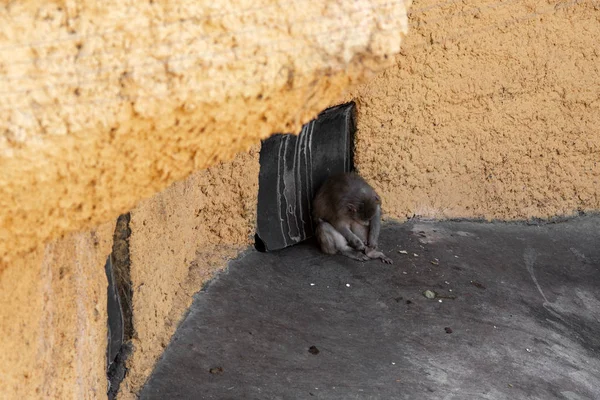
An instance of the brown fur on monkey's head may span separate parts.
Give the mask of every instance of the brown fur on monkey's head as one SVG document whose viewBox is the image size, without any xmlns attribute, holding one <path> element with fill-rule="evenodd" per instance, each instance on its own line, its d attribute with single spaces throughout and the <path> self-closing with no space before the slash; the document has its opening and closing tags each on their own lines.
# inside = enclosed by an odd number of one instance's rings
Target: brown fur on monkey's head
<svg viewBox="0 0 600 400">
<path fill-rule="evenodd" d="M 364 225 L 368 225 L 380 206 L 381 200 L 373 188 L 361 177 L 355 173 L 343 173 L 329 177 L 319 189 L 313 203 L 313 218 L 316 220 L 322 219 L 329 222 L 337 221 L 341 219 L 349 219 Z"/>
<path fill-rule="evenodd" d="M 377 211 L 377 207 L 382 203 L 379 197 L 372 187 L 365 182 L 362 178 L 358 177 L 363 182 L 359 190 L 349 192 L 347 207 L 349 216 L 354 220 L 364 225 L 368 225 L 370 221 Z"/>
<path fill-rule="evenodd" d="M 340 197 L 339 199 L 340 205 L 345 205 L 345 209 L 346 215 L 355 221 L 367 226 L 381 204 L 380 198 L 372 187 L 360 176 L 354 172 L 350 172 L 332 177 L 334 184 Z"/>
</svg>

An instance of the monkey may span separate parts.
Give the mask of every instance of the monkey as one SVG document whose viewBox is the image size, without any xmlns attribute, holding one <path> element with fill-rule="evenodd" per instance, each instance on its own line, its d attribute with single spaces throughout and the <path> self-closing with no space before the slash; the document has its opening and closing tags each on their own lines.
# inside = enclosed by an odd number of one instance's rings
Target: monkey
<svg viewBox="0 0 600 400">
<path fill-rule="evenodd" d="M 354 172 L 333 175 L 328 178 L 319 189 L 313 200 L 313 219 L 316 225 L 315 235 L 321 251 L 327 254 L 335 254 L 340 253 L 345 256 L 358 261 L 366 261 L 370 259 L 380 259 L 383 263 L 391 264 L 392 260 L 383 253 L 377 250 L 379 236 L 381 225 L 381 200 L 375 191 L 364 179 Z"/>
</svg>

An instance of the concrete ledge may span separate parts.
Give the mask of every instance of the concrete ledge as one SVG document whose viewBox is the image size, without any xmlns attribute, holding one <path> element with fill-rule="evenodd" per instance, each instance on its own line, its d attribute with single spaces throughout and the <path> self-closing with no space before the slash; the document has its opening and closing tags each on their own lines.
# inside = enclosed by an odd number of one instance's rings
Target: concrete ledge
<svg viewBox="0 0 600 400">
<path fill-rule="evenodd" d="M 204 291 L 197 294 L 194 303 L 141 394 L 140 399 L 193 398 L 202 393 L 202 399 L 421 399 L 460 398 L 517 399 L 531 397 L 549 399 L 600 398 L 600 363 L 599 359 L 600 299 L 597 288 L 600 282 L 599 216 L 578 218 L 564 223 L 533 226 L 519 224 L 411 221 L 405 224 L 389 224 L 382 230 L 381 247 L 396 262 L 390 266 L 375 261 L 361 263 L 339 256 L 325 256 L 308 243 L 272 253 L 249 252 L 238 259 Z M 422 295 L 426 289 L 437 293 L 432 300 Z"/>
</svg>

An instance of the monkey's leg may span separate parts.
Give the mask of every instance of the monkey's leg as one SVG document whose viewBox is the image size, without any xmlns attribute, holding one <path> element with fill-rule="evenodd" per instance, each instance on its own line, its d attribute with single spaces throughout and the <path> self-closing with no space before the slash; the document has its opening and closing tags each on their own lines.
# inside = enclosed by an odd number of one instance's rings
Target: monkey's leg
<svg viewBox="0 0 600 400">
<path fill-rule="evenodd" d="M 342 234 L 337 231 L 332 225 L 324 221 L 320 221 L 317 226 L 315 233 L 319 244 L 322 251 L 327 254 L 335 254 L 339 252 L 345 256 L 360 261 L 365 261 L 369 259 L 367 255 L 359 251 L 357 251 L 351 248 Z"/>
<path fill-rule="evenodd" d="M 367 238 L 372 236 L 374 229 L 377 235 L 378 235 L 379 228 L 378 228 L 377 220 L 370 223 L 375 227 L 367 226 L 355 222 L 351 224 L 351 229 L 354 234 L 365 243 L 366 246 L 364 252 L 369 258 L 374 259 L 381 259 L 381 261 L 388 264 L 392 264 L 394 262 L 389 258 L 382 252 L 376 250 L 376 238 L 375 241 L 375 245 L 371 245 Z"/>
<path fill-rule="evenodd" d="M 324 221 L 320 220 L 317 225 L 315 232 L 316 238 L 322 252 L 329 254 L 335 254 L 339 251 L 336 247 L 336 239 L 334 233 L 335 229 L 328 223 Z"/>
<path fill-rule="evenodd" d="M 346 244 L 352 248 L 362 252 L 365 248 L 365 245 L 363 241 L 353 233 L 348 222 L 344 221 L 340 221 L 333 227 L 345 240 Z"/>
<path fill-rule="evenodd" d="M 340 251 L 341 254 L 352 259 L 360 261 L 367 261 L 371 258 L 364 253 L 360 251 L 355 250 L 349 247 L 348 246 L 348 250 Z"/>
<path fill-rule="evenodd" d="M 382 262 L 388 264 L 393 264 L 393 261 L 382 252 L 370 247 L 365 248 L 365 253 L 369 258 L 374 259 L 381 259 Z"/>
<path fill-rule="evenodd" d="M 363 225 L 356 222 L 353 222 L 350 228 L 352 232 L 353 233 L 366 245 L 364 246 L 368 246 L 367 242 L 368 238 L 369 227 Z"/>
</svg>

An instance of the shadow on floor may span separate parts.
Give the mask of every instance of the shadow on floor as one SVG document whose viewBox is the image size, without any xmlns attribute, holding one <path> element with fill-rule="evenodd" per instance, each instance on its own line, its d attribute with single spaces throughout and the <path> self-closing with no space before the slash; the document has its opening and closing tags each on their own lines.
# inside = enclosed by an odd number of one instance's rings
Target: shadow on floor
<svg viewBox="0 0 600 400">
<path fill-rule="evenodd" d="M 395 262 L 391 266 L 375 261 L 360 263 L 338 256 L 324 256 L 310 243 L 268 254 L 250 251 L 229 265 L 228 269 L 196 296 L 190 310 L 141 393 L 141 399 L 458 399 L 600 399 L 600 217 L 587 216 L 560 223 L 537 226 L 459 222 L 415 222 L 385 225 L 380 246 Z M 427 289 L 438 294 L 430 300 L 422 294 Z"/>
</svg>

